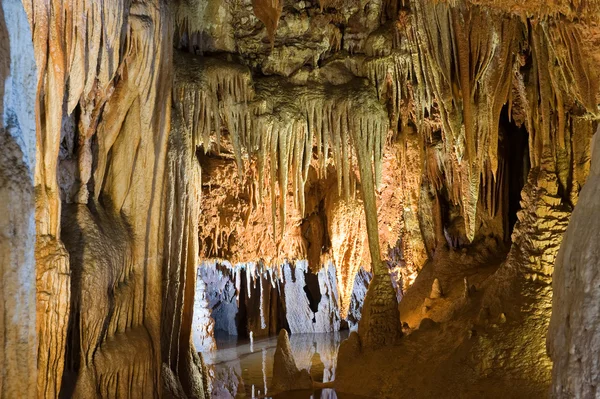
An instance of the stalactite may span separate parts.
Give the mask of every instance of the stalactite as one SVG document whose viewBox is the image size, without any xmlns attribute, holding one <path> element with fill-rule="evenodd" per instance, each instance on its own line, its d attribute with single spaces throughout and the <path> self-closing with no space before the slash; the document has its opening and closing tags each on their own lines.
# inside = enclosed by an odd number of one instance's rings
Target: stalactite
<svg viewBox="0 0 600 399">
<path fill-rule="evenodd" d="M 371 139 L 369 149 L 373 157 L 376 183 L 381 180 L 381 162 L 387 134 L 387 114 L 370 89 L 351 85 L 329 92 L 323 86 L 316 91 L 300 86 L 291 86 L 283 89 L 282 82 L 275 79 L 266 79 L 252 83 L 248 70 L 213 59 L 205 58 L 200 62 L 183 56 L 176 64 L 178 69 L 173 92 L 173 100 L 183 111 L 183 118 L 195 137 L 195 146 L 202 142 L 206 152 L 212 139 L 211 126 L 218 126 L 222 118 L 229 132 L 239 170 L 244 173 L 243 166 L 245 157 L 256 158 L 259 197 L 263 198 L 265 174 L 268 170 L 268 189 L 271 201 L 273 236 L 276 241 L 282 237 L 286 224 L 288 185 L 291 185 L 294 202 L 303 215 L 305 207 L 304 190 L 312 158 L 312 149 L 316 146 L 317 158 L 316 165 L 321 175 L 325 175 L 329 163 L 328 158 L 330 152 L 338 177 L 338 191 L 347 199 L 352 191 L 353 183 L 352 149 L 354 145 L 349 131 L 356 128 L 370 132 Z M 211 114 L 211 125 L 207 127 L 202 118 L 191 118 L 194 113 L 202 116 Z M 363 115 L 362 119 L 356 123 L 351 123 L 352 117 L 358 114 Z M 206 100 L 200 103 L 195 99 L 206 92 Z M 217 249 L 219 240 L 216 236 L 213 242 Z M 221 109 L 220 113 L 214 112 L 215 108 Z M 219 69 L 219 76 L 214 74 Z"/>
<path fill-rule="evenodd" d="M 223 121 L 232 137 L 236 159 L 241 172 L 242 146 L 246 146 L 249 151 L 256 147 L 247 144 L 252 142 L 248 132 L 252 127 L 251 114 L 247 104 L 254 98 L 254 93 L 249 70 L 240 65 L 206 57 L 200 58 L 178 53 L 175 58 L 175 84 L 173 90 L 173 101 L 181 106 L 185 125 L 192 133 L 194 147 L 202 146 L 205 152 L 210 149 L 211 139 L 214 131 L 217 145 L 220 141 L 221 125 Z"/>
<path fill-rule="evenodd" d="M 579 28 L 573 24 L 563 24 L 543 22 L 531 27 L 531 56 L 533 60 L 533 78 L 538 84 L 525 86 L 526 101 L 531 107 L 527 114 L 526 125 L 532 139 L 530 145 L 530 159 L 532 166 L 541 166 L 542 148 L 550 146 L 556 165 L 561 191 L 566 195 L 570 195 L 569 187 L 580 182 L 570 182 L 568 163 L 561 163 L 560 159 L 572 159 L 570 142 L 579 142 L 591 132 L 591 126 L 581 131 L 570 131 L 568 128 L 569 120 L 565 110 L 580 106 L 594 119 L 600 117 L 594 101 L 600 83 L 597 73 L 582 52 L 581 41 L 573 39 L 580 35 Z"/>
<path fill-rule="evenodd" d="M 257 18 L 261 20 L 265 25 L 271 45 L 273 47 L 275 35 L 283 8 L 284 0 L 252 0 L 253 11 Z"/>
<path fill-rule="evenodd" d="M 162 256 L 162 191 L 158 189 L 163 182 L 170 114 L 169 94 L 171 85 L 172 28 L 167 6 L 164 1 L 134 1 L 79 1 L 25 2 L 32 28 L 38 71 L 37 127 L 38 131 L 36 184 L 39 188 L 38 207 L 38 280 L 45 293 L 66 292 L 60 280 L 54 280 L 49 272 L 60 271 L 68 266 L 60 258 L 62 254 L 59 237 L 66 241 L 71 259 L 71 295 L 67 368 L 75 374 L 73 386 L 65 387 L 75 396 L 88 396 L 100 393 L 106 397 L 139 395 L 152 397 L 160 395 L 160 382 L 161 302 L 151 298 L 160 298 L 162 275 L 156 263 Z M 79 119 L 75 136 L 79 143 L 79 195 L 65 200 L 81 202 L 63 209 L 62 219 L 57 186 L 57 165 L 63 118 L 72 113 Z M 51 297 L 39 306 L 49 318 L 40 317 L 38 328 L 45 328 L 49 321 L 55 325 L 39 344 L 45 350 L 65 340 L 60 328 L 70 308 Z M 57 351 L 56 355 L 40 356 L 38 388 L 50 395 L 60 390 L 61 354 Z M 183 342 L 189 342 L 189 332 L 182 328 Z M 87 196 L 88 182 L 93 182 L 91 189 L 93 196 Z M 91 151 L 92 142 L 97 142 L 97 150 Z M 180 320 L 185 327 L 187 322 L 185 314 Z M 188 367 L 184 360 L 177 366 Z M 180 356 L 187 361 L 190 353 Z"/>
<path fill-rule="evenodd" d="M 456 8 L 443 3 L 429 8 L 421 1 L 414 1 L 413 25 L 415 32 L 412 45 L 419 54 L 415 66 L 418 81 L 425 82 L 426 90 L 420 90 L 419 103 L 433 105 L 425 96 L 429 92 L 433 93 L 443 122 L 442 139 L 445 156 L 446 184 L 462 207 L 468 239 L 474 239 L 476 223 L 476 206 L 480 189 L 481 177 L 487 173 L 487 167 L 495 180 L 498 167 L 498 121 L 503 104 L 507 102 L 511 93 L 513 70 L 519 43 L 523 41 L 525 29 L 518 18 L 507 16 L 491 15 L 492 11 L 486 10 L 465 3 Z M 462 28 L 469 25 L 468 32 Z"/>
</svg>

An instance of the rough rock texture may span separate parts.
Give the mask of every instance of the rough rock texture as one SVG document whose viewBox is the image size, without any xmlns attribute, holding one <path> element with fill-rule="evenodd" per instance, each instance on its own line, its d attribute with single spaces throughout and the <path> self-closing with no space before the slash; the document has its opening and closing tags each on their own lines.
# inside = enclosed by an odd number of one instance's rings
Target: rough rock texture
<svg viewBox="0 0 600 399">
<path fill-rule="evenodd" d="M 203 309 L 200 315 L 206 314 L 214 320 L 214 327 L 201 316 L 193 318 L 194 339 L 200 342 L 211 338 L 213 329 L 229 335 L 251 335 L 256 338 L 272 335 L 282 328 L 287 328 L 293 334 L 334 332 L 340 330 L 341 325 L 340 308 L 335 267 L 331 263 L 314 274 L 309 270 L 307 261 L 298 261 L 293 264 L 285 264 L 278 268 L 269 268 L 252 263 L 233 266 L 227 262 L 210 261 L 201 263 L 198 273 L 198 284 L 207 288 L 196 292 L 195 306 L 200 307 L 206 306 L 207 314 Z M 356 295 L 362 299 L 357 305 L 359 313 L 364 293 Z"/>
<path fill-rule="evenodd" d="M 359 269 L 372 274 L 358 327 L 339 358 L 362 360 L 357 370 L 341 369 L 340 388 L 378 395 L 441 394 L 444 384 L 420 392 L 426 379 L 449 383 L 449 392 L 468 395 L 525 380 L 527 394 L 540 394 L 550 383 L 550 363 L 542 340 L 549 322 L 553 263 L 570 215 L 590 170 L 590 140 L 600 118 L 598 1 L 432 0 L 339 0 L 303 1 L 259 0 L 23 1 L 31 31 L 25 30 L 21 3 L 5 0 L 0 15 L 0 139 L 2 143 L 0 191 L 8 218 L 1 227 L 2 278 L 5 321 L 23 316 L 19 330 L 4 329 L 3 363 L 15 353 L 6 331 L 29 337 L 24 352 L 38 351 L 19 366 L 29 369 L 37 361 L 37 396 L 114 397 L 167 395 L 201 397 L 207 395 L 204 367 L 191 342 L 196 292 L 205 301 L 223 300 L 222 315 L 214 314 L 216 328 L 230 329 L 233 311 L 247 312 L 246 330 L 267 335 L 290 323 L 297 330 L 334 329 L 349 313 L 357 321 L 352 295 Z M 208 296 L 196 287 L 198 256 L 254 265 L 232 274 Z M 564 350 L 554 352 L 557 396 L 587 388 L 588 358 L 576 372 Z M 361 370 L 377 373 L 379 348 L 387 345 L 400 359 L 391 370 L 417 386 L 399 386 L 390 378 L 384 384 Z M 561 308 L 550 343 L 552 348 L 579 347 L 589 336 L 572 334 Z M 30 394 L 31 380 L 14 381 L 14 370 L 2 363 L 1 391 L 23 384 Z M 210 339 L 210 322 L 204 301 L 196 325 Z M 560 258 L 557 288 L 569 283 L 567 259 Z M 406 332 L 422 327 L 411 339 L 400 340 L 399 298 Z M 584 315 L 567 306 L 580 294 L 569 291 L 561 302 L 575 319 Z M 444 295 L 428 298 L 434 278 L 440 281 Z M 427 361 L 412 368 L 401 351 Z M 306 260 L 301 269 L 279 266 Z M 35 271 L 31 251 L 35 227 Z M 30 313 L 35 288 L 36 318 Z M 410 377 L 424 372 L 422 381 Z"/>
<path fill-rule="evenodd" d="M 361 317 L 362 309 L 370 281 L 372 280 L 372 275 L 361 268 L 355 278 L 347 319 L 350 330 L 356 330 L 358 327 L 358 322 Z"/>
<path fill-rule="evenodd" d="M 205 371 L 196 349 L 192 343 L 192 328 L 196 317 L 203 318 L 204 314 L 195 312 L 197 291 L 196 286 L 198 242 L 199 203 L 201 199 L 201 170 L 196 158 L 189 131 L 184 128 L 181 110 L 175 107 L 171 118 L 171 130 L 169 138 L 166 173 L 167 177 L 166 207 L 164 241 L 163 286 L 162 290 L 163 294 L 161 322 L 161 345 L 163 366 L 166 363 L 180 382 L 183 389 L 189 397 L 208 397 Z M 199 343 L 208 347 L 214 347 L 212 336 L 207 336 L 205 341 Z M 211 328 L 208 321 L 205 328 Z"/>
<path fill-rule="evenodd" d="M 552 383 L 552 396 L 557 398 L 586 397 L 598 396 L 597 385 L 600 378 L 596 355 L 599 349 L 600 332 L 598 322 L 598 281 L 597 266 L 600 261 L 598 251 L 597 239 L 600 229 L 598 217 L 593 216 L 598 214 L 598 195 L 600 172 L 600 136 L 597 131 L 594 137 L 594 150 L 590 174 L 572 215 L 560 249 L 557 255 L 553 278 L 552 316 L 548 336 L 549 352 L 553 362 Z"/>
<path fill-rule="evenodd" d="M 489 291 L 485 294 L 482 308 L 479 315 L 479 322 L 485 325 L 489 335 L 483 333 L 474 352 L 482 372 L 487 375 L 493 375 L 501 367 L 503 375 L 511 375 L 515 378 L 526 378 L 544 385 L 549 384 L 551 363 L 547 355 L 544 339 L 549 324 L 552 297 L 551 284 L 553 267 L 562 236 L 566 229 L 570 214 L 570 208 L 562 202 L 558 192 L 558 180 L 555 173 L 536 168 L 531 170 L 528 182 L 522 193 L 522 209 L 518 215 L 519 219 L 513 233 L 513 244 L 506 260 L 489 284 Z"/>
<path fill-rule="evenodd" d="M 306 279 L 310 277 L 307 262 L 297 262 L 293 269 L 289 267 L 284 268 L 284 281 L 288 283 L 284 287 L 286 302 L 286 315 L 289 327 L 292 333 L 307 333 L 314 332 L 318 333 L 340 331 L 339 300 L 335 275 L 335 269 L 333 265 L 326 266 L 317 274 L 318 282 L 318 299 L 315 292 L 311 293 L 316 287 L 308 288 Z M 318 301 L 316 312 L 312 309 L 317 299 Z"/>
<path fill-rule="evenodd" d="M 288 335 L 286 330 L 281 330 L 278 337 L 273 367 L 273 377 L 271 387 L 271 391 L 276 392 L 281 392 L 305 389 L 312 389 L 313 384 L 312 379 L 309 373 L 306 369 L 299 370 L 293 356 Z"/>
<path fill-rule="evenodd" d="M 35 166 L 35 150 L 36 140 L 34 120 L 35 78 L 35 64 L 26 14 L 19 0 L 2 1 L 0 8 L 0 212 L 2 216 L 0 223 L 0 398 L 23 397 L 37 397 L 37 382 L 36 295 L 34 246 L 35 236 L 33 175 Z"/>
<path fill-rule="evenodd" d="M 198 278 L 196 281 L 196 290 L 194 298 L 194 302 L 192 328 L 192 335 L 195 349 L 200 352 L 204 352 L 211 351 L 216 349 L 216 343 L 214 338 L 215 322 L 211 316 L 211 309 L 209 306 L 207 288 L 202 278 Z M 235 333 L 230 335 L 237 335 L 237 330 Z"/>
<path fill-rule="evenodd" d="M 187 394 L 200 397 L 205 395 L 202 365 L 191 345 L 191 329 L 197 250 L 197 218 L 182 226 L 169 218 L 181 220 L 197 209 L 193 190 L 185 191 L 187 183 L 197 188 L 198 164 L 191 162 L 194 152 L 186 134 L 176 134 L 170 156 L 190 159 L 182 171 L 168 164 L 167 151 L 171 120 L 172 48 L 173 23 L 167 2 L 158 0 L 134 2 L 78 1 L 24 1 L 31 27 L 38 75 L 36 110 L 37 133 L 35 182 L 36 190 L 36 259 L 39 354 L 38 359 L 38 394 L 42 397 L 56 397 L 60 393 L 77 397 L 158 397 L 163 386 L 161 379 L 163 364 L 167 364 Z M 180 258 L 185 249 L 189 257 Z M 65 241 L 68 251 L 64 250 L 61 240 Z"/>
</svg>

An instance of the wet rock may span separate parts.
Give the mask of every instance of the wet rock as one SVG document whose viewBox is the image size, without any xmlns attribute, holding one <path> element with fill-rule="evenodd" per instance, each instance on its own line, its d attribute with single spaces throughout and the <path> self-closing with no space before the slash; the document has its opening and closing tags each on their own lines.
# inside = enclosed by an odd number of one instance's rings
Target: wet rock
<svg viewBox="0 0 600 399">
<path fill-rule="evenodd" d="M 276 352 L 275 353 L 273 369 L 273 375 L 271 387 L 271 391 L 278 392 L 307 389 L 312 389 L 313 383 L 311 376 L 307 370 L 299 370 L 294 360 L 287 331 L 281 330 L 278 336 Z"/>
</svg>

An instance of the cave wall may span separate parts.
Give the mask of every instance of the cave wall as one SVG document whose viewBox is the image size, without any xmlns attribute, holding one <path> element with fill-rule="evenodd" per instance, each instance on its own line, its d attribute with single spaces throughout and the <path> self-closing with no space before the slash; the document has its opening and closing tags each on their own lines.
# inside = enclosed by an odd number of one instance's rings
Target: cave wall
<svg viewBox="0 0 600 399">
<path fill-rule="evenodd" d="M 192 188 L 198 184 L 199 173 L 192 162 L 193 152 L 184 134 L 174 129 L 174 139 L 169 143 L 171 126 L 172 36 L 173 28 L 169 4 L 163 1 L 125 2 L 51 2 L 25 1 L 31 28 L 38 74 L 36 109 L 37 136 L 35 181 L 37 238 L 36 249 L 38 288 L 38 396 L 55 398 L 60 394 L 76 397 L 159 397 L 165 381 L 165 394 L 205 396 L 205 382 L 202 377 L 202 361 L 191 347 L 191 319 L 195 279 L 197 245 L 196 224 L 173 222 L 194 210 L 198 199 Z M 188 163 L 179 164 L 187 156 Z"/>
<path fill-rule="evenodd" d="M 35 277 L 36 270 L 34 249 L 35 239 L 35 226 L 34 181 L 36 136 L 35 131 L 35 64 L 29 26 L 23 6 L 19 0 L 2 1 L 0 8 L 0 149 L 0 212 L 2 216 L 0 225 L 0 397 L 7 398 L 23 396 L 36 397 L 37 388 L 36 290 Z"/>
<path fill-rule="evenodd" d="M 501 366 L 544 383 L 549 380 L 550 364 L 540 340 L 548 325 L 553 266 L 562 235 L 590 170 L 590 141 L 598 121 L 598 29 L 588 29 L 598 16 L 598 1 L 545 3 L 492 0 L 445 2 L 343 1 L 295 2 L 248 0 L 238 2 L 202 1 L 23 1 L 31 31 L 24 26 L 21 4 L 12 0 L 2 2 L 0 80 L 3 153 L 1 179 L 6 213 L 15 216 L 2 226 L 3 281 L 5 304 L 17 299 L 19 306 L 2 308 L 5 321 L 9 312 L 20 312 L 29 343 L 23 351 L 34 351 L 32 324 L 37 326 L 37 396 L 54 398 L 61 392 L 79 397 L 142 395 L 156 397 L 165 385 L 165 395 L 206 396 L 202 362 L 190 342 L 199 252 L 202 257 L 224 257 L 275 265 L 308 258 L 308 268 L 318 274 L 322 266 L 334 261 L 341 318 L 355 311 L 351 294 L 361 266 L 374 274 L 368 310 L 362 324 L 379 327 L 359 330 L 366 347 L 393 343 L 399 334 L 395 291 L 389 281 L 390 270 L 399 267 L 394 285 L 407 289 L 422 266 L 440 247 L 457 249 L 491 236 L 506 239 L 507 167 L 503 146 L 511 145 L 499 124 L 503 112 L 528 134 L 529 171 L 507 261 L 501 266 L 484 301 L 481 324 L 504 315 L 506 335 L 481 340 L 475 350 L 484 373 Z M 569 360 L 557 358 L 555 390 L 573 390 L 570 380 Z M 5 366 L 2 389 L 31 389 L 31 380 L 17 381 Z M 260 295 L 251 299 L 276 303 L 267 278 L 259 279 Z M 35 285 L 13 283 L 32 276 L 33 214 L 35 210 Z M 553 327 L 551 342 L 556 348 L 573 337 Z M 533 303 L 524 318 L 514 298 Z M 557 288 L 563 285 L 563 255 L 559 255 Z M 15 347 L 8 343 L 1 355 L 12 363 Z M 330 271 L 325 286 L 335 298 Z M 30 314 L 35 291 L 36 316 Z M 273 328 L 255 319 L 261 330 Z M 27 361 L 19 367 L 34 369 Z"/>
<path fill-rule="evenodd" d="M 600 170 L 600 136 L 597 130 L 593 140 L 592 164 L 587 183 L 581 192 L 556 258 L 552 287 L 552 314 L 548 336 L 548 351 L 553 362 L 551 397 L 597 397 L 598 365 L 594 355 L 598 350 L 600 332 L 597 319 L 598 287 L 597 267 L 599 262 L 597 244 L 598 229 L 597 204 Z"/>
<path fill-rule="evenodd" d="M 294 334 L 338 332 L 342 327 L 341 307 L 335 267 L 331 262 L 313 274 L 306 260 L 288 263 L 275 267 L 252 263 L 232 265 L 228 261 L 218 260 L 209 260 L 201 263 L 198 270 L 198 284 L 204 287 L 196 292 L 195 304 L 203 317 L 194 318 L 193 329 L 194 341 L 207 352 L 216 348 L 209 343 L 215 331 L 223 335 L 259 338 L 277 334 L 280 329 L 284 328 Z M 367 282 L 364 288 L 353 292 L 354 311 L 359 314 L 365 297 Z"/>
</svg>

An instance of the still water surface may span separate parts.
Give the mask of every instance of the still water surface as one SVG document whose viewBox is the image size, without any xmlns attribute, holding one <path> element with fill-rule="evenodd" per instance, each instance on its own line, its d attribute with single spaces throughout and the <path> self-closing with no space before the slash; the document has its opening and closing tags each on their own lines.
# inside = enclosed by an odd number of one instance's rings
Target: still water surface
<svg viewBox="0 0 600 399">
<path fill-rule="evenodd" d="M 230 398 L 276 398 L 305 399 L 309 398 L 320 399 L 361 399 L 359 396 L 337 393 L 332 389 L 324 389 L 313 392 L 296 391 L 270 397 L 268 388 L 271 383 L 273 368 L 273 359 L 276 348 L 277 336 L 255 340 L 251 344 L 250 340 L 239 340 L 234 336 L 222 336 L 216 335 L 218 351 L 203 354 L 212 379 L 212 395 L 213 399 Z M 329 382 L 335 380 L 335 373 L 338 349 L 341 341 L 347 338 L 349 332 L 343 331 L 334 333 L 296 334 L 290 336 L 290 342 L 294 358 L 298 367 L 309 371 L 314 381 Z"/>
</svg>

